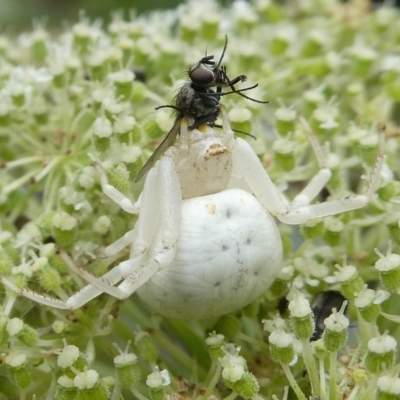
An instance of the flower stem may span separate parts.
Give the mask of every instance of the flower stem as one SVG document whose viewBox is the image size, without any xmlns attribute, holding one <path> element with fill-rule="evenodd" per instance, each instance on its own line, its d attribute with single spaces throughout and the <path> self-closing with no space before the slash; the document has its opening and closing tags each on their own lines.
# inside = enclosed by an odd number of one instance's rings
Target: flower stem
<svg viewBox="0 0 400 400">
<path fill-rule="evenodd" d="M 216 366 L 215 371 L 207 387 L 206 391 L 201 398 L 206 400 L 207 399 L 210 397 L 220 377 L 222 369 L 222 366 L 218 363 L 217 368 Z"/>
<path fill-rule="evenodd" d="M 302 339 L 303 353 L 303 357 L 306 368 L 309 376 L 312 388 L 313 395 L 320 396 L 320 385 L 318 373 L 310 344 L 309 339 Z"/>
<path fill-rule="evenodd" d="M 337 361 L 337 352 L 331 352 L 330 355 L 330 375 L 329 396 L 329 400 L 337 400 L 337 377 L 336 373 Z"/>
<path fill-rule="evenodd" d="M 300 388 L 293 375 L 288 365 L 286 364 L 281 364 L 282 367 L 286 376 L 289 381 L 290 384 L 296 395 L 299 400 L 307 400 L 306 397 Z"/>
</svg>

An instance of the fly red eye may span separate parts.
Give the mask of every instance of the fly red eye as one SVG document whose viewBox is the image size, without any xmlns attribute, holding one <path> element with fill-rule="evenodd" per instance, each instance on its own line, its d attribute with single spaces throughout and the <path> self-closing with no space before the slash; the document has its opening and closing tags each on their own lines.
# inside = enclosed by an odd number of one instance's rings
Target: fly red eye
<svg viewBox="0 0 400 400">
<path fill-rule="evenodd" d="M 198 85 L 205 86 L 211 85 L 213 84 L 215 80 L 215 76 L 213 72 L 209 69 L 201 65 L 196 66 L 190 70 L 189 75 L 189 76 L 193 83 L 194 83 Z"/>
</svg>

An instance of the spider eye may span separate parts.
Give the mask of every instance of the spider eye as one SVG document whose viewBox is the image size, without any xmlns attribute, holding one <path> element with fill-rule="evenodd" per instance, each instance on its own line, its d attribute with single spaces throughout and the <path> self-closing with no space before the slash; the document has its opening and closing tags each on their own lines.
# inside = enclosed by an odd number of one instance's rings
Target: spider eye
<svg viewBox="0 0 400 400">
<path fill-rule="evenodd" d="M 192 81 L 194 83 L 200 85 L 207 85 L 205 86 L 212 85 L 215 81 L 215 76 L 214 72 L 206 67 L 202 64 L 193 67 L 189 72 L 189 77 Z"/>
</svg>

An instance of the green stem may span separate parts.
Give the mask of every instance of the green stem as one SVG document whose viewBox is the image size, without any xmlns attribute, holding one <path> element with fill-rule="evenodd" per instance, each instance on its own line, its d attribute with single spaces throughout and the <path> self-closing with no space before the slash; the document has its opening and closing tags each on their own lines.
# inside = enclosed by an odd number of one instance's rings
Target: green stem
<svg viewBox="0 0 400 400">
<path fill-rule="evenodd" d="M 326 396 L 325 375 L 325 371 L 324 360 L 321 358 L 319 358 L 319 367 L 320 385 L 320 399 L 322 400 L 326 400 Z"/>
<path fill-rule="evenodd" d="M 223 399 L 224 400 L 234 400 L 237 396 L 238 395 L 234 392 L 233 392 L 228 396 Z"/>
<path fill-rule="evenodd" d="M 373 376 L 371 379 L 369 384 L 365 391 L 365 393 L 360 397 L 356 400 L 369 400 L 375 398 L 374 396 L 376 391 L 377 385 L 376 386 L 377 378 L 376 376 Z"/>
<path fill-rule="evenodd" d="M 255 394 L 252 398 L 252 400 L 265 400 L 263 397 L 258 394 Z"/>
<path fill-rule="evenodd" d="M 206 400 L 207 399 L 210 397 L 220 377 L 222 369 L 222 366 L 218 363 L 214 373 L 211 380 L 207 387 L 206 391 L 201 398 L 202 399 Z"/>
<path fill-rule="evenodd" d="M 330 376 L 329 395 L 329 400 L 337 400 L 337 364 L 337 352 L 334 352 L 330 353 Z"/>
<path fill-rule="evenodd" d="M 308 339 L 302 339 L 303 353 L 303 357 L 307 371 L 308 372 L 312 388 L 313 395 L 320 396 L 320 383 L 317 369 L 314 357 L 313 358 L 312 349 L 310 343 Z"/>
<path fill-rule="evenodd" d="M 149 399 L 141 394 L 137 389 L 133 388 L 131 390 L 132 393 L 135 397 L 136 398 L 140 400 L 149 400 Z"/>
<path fill-rule="evenodd" d="M 31 157 L 27 157 L 8 162 L 6 162 L 4 168 L 8 170 L 13 168 L 28 164 L 29 163 L 42 162 L 44 161 L 44 157 L 42 156 L 33 156 Z"/>
<path fill-rule="evenodd" d="M 356 385 L 353 389 L 351 393 L 347 399 L 348 400 L 355 400 L 356 398 L 356 394 L 357 396 L 360 386 L 358 385 Z"/>
<path fill-rule="evenodd" d="M 296 395 L 299 400 L 307 400 L 306 397 L 300 388 L 293 375 L 288 365 L 286 364 L 281 364 L 281 365 L 286 376 L 290 384 Z"/>
<path fill-rule="evenodd" d="M 4 186 L 2 192 L 6 194 L 7 194 L 17 189 L 22 186 L 27 182 L 35 175 L 41 171 L 41 169 L 36 169 L 38 170 L 32 170 L 27 173 L 18 179 L 15 180 L 11 183 L 6 186 Z"/>
</svg>

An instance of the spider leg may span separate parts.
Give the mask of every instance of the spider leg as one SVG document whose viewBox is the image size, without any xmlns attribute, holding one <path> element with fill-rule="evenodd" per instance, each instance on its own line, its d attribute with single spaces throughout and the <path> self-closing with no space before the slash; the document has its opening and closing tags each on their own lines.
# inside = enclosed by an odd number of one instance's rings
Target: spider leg
<svg viewBox="0 0 400 400">
<path fill-rule="evenodd" d="M 83 288 L 64 301 L 46 295 L 40 294 L 25 288 L 21 288 L 17 286 L 7 278 L 0 276 L 0 280 L 3 285 L 19 295 L 23 296 L 41 304 L 60 309 L 74 309 L 79 308 L 93 299 L 103 293 L 103 291 L 91 285 L 88 285 Z M 119 264 L 111 270 L 105 274 L 102 278 L 107 281 L 109 285 L 113 285 L 121 281 L 124 277 L 128 276 L 132 269 L 131 260 L 129 260 Z"/>
<path fill-rule="evenodd" d="M 130 260 L 121 263 L 116 267 L 124 271 L 124 275 L 119 275 L 122 282 L 119 286 L 115 287 L 116 280 L 110 280 L 107 274 L 98 278 L 86 271 L 76 266 L 64 253 L 63 258 L 71 270 L 95 288 L 99 293 L 103 292 L 119 299 L 123 299 L 129 296 L 161 269 L 166 268 L 171 263 L 175 256 L 180 229 L 181 207 L 181 194 L 180 185 L 173 160 L 165 155 L 160 161 L 157 167 L 150 170 L 146 180 L 142 196 L 143 204 L 135 230 L 137 234 L 132 249 Z M 154 241 L 156 249 L 152 248 Z"/>
<path fill-rule="evenodd" d="M 254 194 L 269 212 L 274 215 L 283 222 L 289 224 L 301 224 L 315 218 L 329 216 L 364 207 L 372 197 L 378 185 L 380 177 L 380 173 L 384 159 L 383 154 L 383 141 L 381 141 L 380 151 L 377 156 L 375 164 L 370 174 L 368 187 L 365 194 L 357 195 L 329 201 L 317 204 L 310 205 L 311 201 L 315 198 L 331 177 L 331 171 L 320 164 L 321 168 L 317 174 L 303 190 L 299 195 L 297 195 L 292 203 L 288 201 L 273 183 L 256 155 L 248 143 L 240 138 L 236 138 L 237 144 L 232 153 L 234 162 L 237 168 L 239 174 Z M 313 146 L 316 153 L 315 146 L 315 142 Z"/>
<path fill-rule="evenodd" d="M 134 242 L 135 238 L 136 231 L 135 228 L 127 232 L 120 238 L 113 243 L 106 247 L 106 248 L 103 255 L 105 257 L 110 257 L 115 255 L 122 251 L 124 248 L 130 245 Z"/>
<path fill-rule="evenodd" d="M 18 287 L 7 278 L 0 276 L 0 281 L 11 290 L 20 295 L 42 304 L 61 309 L 77 309 L 104 292 L 109 294 L 119 299 L 126 298 L 161 269 L 167 267 L 175 256 L 180 230 L 181 204 L 182 198 L 179 181 L 172 158 L 165 155 L 159 162 L 159 168 L 154 168 L 150 170 L 146 180 L 142 198 L 143 204 L 136 227 L 125 236 L 112 245 L 113 251 L 128 242 L 134 237 L 135 241 L 132 247 L 131 258 L 120 263 L 101 277 L 97 278 L 76 266 L 66 253 L 62 253 L 62 257 L 70 269 L 89 283 L 88 285 L 64 301 L 34 292 L 28 289 Z M 118 287 L 113 286 L 122 281 Z"/>
<path fill-rule="evenodd" d="M 117 189 L 113 185 L 109 184 L 106 172 L 100 162 L 96 161 L 96 168 L 100 176 L 100 181 L 103 192 L 112 200 L 116 203 L 125 211 L 131 214 L 135 214 L 139 213 L 140 205 L 140 199 L 134 204 L 130 199 Z"/>
</svg>

